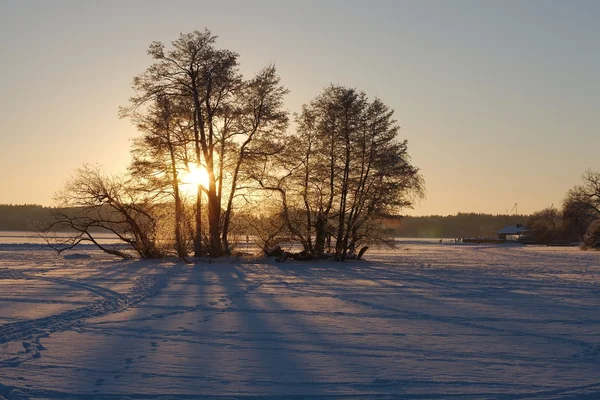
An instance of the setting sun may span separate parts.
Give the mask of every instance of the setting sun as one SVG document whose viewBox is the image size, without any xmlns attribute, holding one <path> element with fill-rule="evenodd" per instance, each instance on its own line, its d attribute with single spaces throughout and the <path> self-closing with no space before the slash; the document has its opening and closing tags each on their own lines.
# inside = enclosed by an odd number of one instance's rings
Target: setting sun
<svg viewBox="0 0 600 400">
<path fill-rule="evenodd" d="M 209 179 L 207 171 L 204 167 L 199 167 L 194 164 L 189 164 L 188 171 L 183 174 L 181 185 L 189 188 L 195 190 L 199 184 L 205 188 L 208 188 L 209 184 Z"/>
</svg>

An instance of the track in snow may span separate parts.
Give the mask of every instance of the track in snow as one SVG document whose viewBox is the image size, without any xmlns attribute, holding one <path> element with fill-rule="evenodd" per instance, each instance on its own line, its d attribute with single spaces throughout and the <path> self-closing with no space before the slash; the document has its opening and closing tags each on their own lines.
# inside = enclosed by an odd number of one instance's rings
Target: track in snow
<svg viewBox="0 0 600 400">
<path fill-rule="evenodd" d="M 6 269 L 0 269 L 0 279 L 31 279 L 47 281 L 71 286 L 86 290 L 100 297 L 100 299 L 82 307 L 46 317 L 9 323 L 0 326 L 0 344 L 26 339 L 31 339 L 35 340 L 55 332 L 65 331 L 81 325 L 85 319 L 103 316 L 108 314 L 122 311 L 158 293 L 165 283 L 165 277 L 161 275 L 150 275 L 139 277 L 126 295 L 102 287 L 68 279 L 58 278 L 52 278 L 26 274 L 17 271 Z"/>
</svg>

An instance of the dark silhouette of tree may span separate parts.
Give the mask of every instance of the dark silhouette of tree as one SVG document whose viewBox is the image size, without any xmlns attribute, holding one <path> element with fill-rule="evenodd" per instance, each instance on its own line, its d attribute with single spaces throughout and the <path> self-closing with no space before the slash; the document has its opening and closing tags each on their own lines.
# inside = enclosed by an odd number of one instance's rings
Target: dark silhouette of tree
<svg viewBox="0 0 600 400">
<path fill-rule="evenodd" d="M 414 198 L 422 195 L 423 182 L 417 168 L 410 164 L 406 141 L 397 140 L 398 128 L 392 111 L 378 99 L 369 102 L 365 94 L 354 89 L 331 85 L 310 103 L 303 106 L 301 114 L 297 116 L 297 133 L 286 138 L 284 152 L 278 156 L 263 160 L 262 168 L 254 168 L 254 178 L 263 189 L 279 193 L 282 206 L 282 215 L 291 234 L 302 243 L 305 252 L 319 258 L 324 255 L 326 245 L 333 236 L 335 240 L 335 258 L 339 260 L 355 256 L 356 247 L 374 239 L 372 221 L 384 215 L 397 213 L 403 208 L 411 206 Z"/>
<path fill-rule="evenodd" d="M 120 109 L 120 116 L 131 119 L 142 134 L 134 140 L 129 176 L 119 179 L 102 176 L 98 170 L 88 167 L 80 169 L 61 195 L 61 206 L 80 208 L 85 218 L 58 211 L 55 227 L 67 225 L 91 240 L 91 230 L 100 228 L 114 232 L 143 257 L 165 254 L 172 245 L 179 257 L 186 257 L 191 236 L 196 257 L 207 254 L 214 257 L 232 253 L 232 240 L 241 230 L 256 231 L 264 248 L 283 238 L 290 237 L 301 242 L 308 258 L 322 256 L 334 246 L 336 260 L 357 256 L 357 247 L 373 241 L 384 241 L 386 234 L 379 221 L 387 216 L 396 215 L 423 194 L 423 181 L 418 169 L 411 164 L 406 142 L 397 139 L 399 129 L 391 109 L 378 99 L 370 101 L 364 93 L 351 88 L 332 85 L 304 107 L 296 119 L 298 128 L 296 134 L 286 134 L 289 116 L 282 103 L 287 92 L 272 64 L 264 68 L 247 80 L 239 73 L 238 53 L 216 47 L 216 37 L 208 30 L 182 34 L 168 46 L 154 41 L 147 50 L 154 63 L 133 80 L 134 93 L 128 106 Z M 198 184 L 192 212 L 181 189 L 182 176 L 193 168 L 207 171 L 207 184 Z M 270 197 L 264 193 L 276 194 L 282 210 L 247 221 L 250 209 Z M 258 196 L 256 188 L 266 189 Z M 157 245 L 160 230 L 162 246 Z"/>
<path fill-rule="evenodd" d="M 600 218 L 600 172 L 591 170 L 587 170 L 582 177 L 582 183 L 569 190 L 563 203 L 563 217 L 571 233 L 576 235 L 581 239 L 590 226 L 591 228 L 592 223 Z"/>
<path fill-rule="evenodd" d="M 190 157 L 189 140 L 191 128 L 188 108 L 177 99 L 172 99 L 165 95 L 158 95 L 148 108 L 145 113 L 135 112 L 129 116 L 143 135 L 135 139 L 131 150 L 133 159 L 130 168 L 131 175 L 139 182 L 140 190 L 146 190 L 165 194 L 163 201 L 174 204 L 173 228 L 175 240 L 175 249 L 179 257 L 185 257 L 188 251 L 184 228 L 184 199 L 180 191 L 182 169 L 184 173 L 193 158 Z"/>
<path fill-rule="evenodd" d="M 226 251 L 230 253 L 230 244 L 228 238 L 234 206 L 234 201 L 241 182 L 247 180 L 248 176 L 245 170 L 248 165 L 249 159 L 259 156 L 270 156 L 271 152 L 266 142 L 273 140 L 283 134 L 288 122 L 287 112 L 283 110 L 283 96 L 289 92 L 280 83 L 280 79 L 276 73 L 275 67 L 271 65 L 259 72 L 256 77 L 244 83 L 237 99 L 237 110 L 230 129 L 224 129 L 220 134 L 221 138 L 220 155 L 221 165 L 219 169 L 219 193 L 222 193 L 223 178 L 227 170 L 223 164 L 225 161 L 229 161 L 231 171 L 230 176 L 229 193 L 226 204 L 222 227 L 222 242 Z"/>
<path fill-rule="evenodd" d="M 526 225 L 533 233 L 538 244 L 549 244 L 563 239 L 562 214 L 554 207 L 550 207 L 539 211 L 538 211 L 530 215 L 527 219 Z"/>
<path fill-rule="evenodd" d="M 133 87 L 136 92 L 124 114 L 130 113 L 162 96 L 185 99 L 190 105 L 193 149 L 197 166 L 206 168 L 208 176 L 208 188 L 199 187 L 196 202 L 196 240 L 195 255 L 200 255 L 202 192 L 206 193 L 208 206 L 208 248 L 211 256 L 220 256 L 229 250 L 228 234 L 241 172 L 246 159 L 253 150 L 253 143 L 265 135 L 274 134 L 284 129 L 287 122 L 287 116 L 282 107 L 282 99 L 287 91 L 281 87 L 274 66 L 267 67 L 253 79 L 245 82 L 238 69 L 238 54 L 232 51 L 215 48 L 216 38 L 209 30 L 179 35 L 168 50 L 162 42 L 153 42 L 147 53 L 156 61 L 143 73 L 135 78 Z M 228 193 L 223 192 L 226 178 L 231 183 Z M 225 213 L 223 221 L 221 216 L 224 207 Z"/>
<path fill-rule="evenodd" d="M 596 250 L 600 249 L 600 218 L 592 222 L 586 232 L 583 238 L 584 240 L 583 242 L 584 248 L 594 249 Z"/>
<path fill-rule="evenodd" d="M 41 235 L 49 241 L 53 241 L 52 232 L 67 229 L 75 233 L 68 239 L 60 239 L 59 247 L 54 247 L 59 251 L 65 247 L 71 248 L 81 242 L 91 242 L 107 253 L 125 258 L 130 257 L 128 253 L 103 245 L 95 238 L 94 233 L 100 231 L 113 233 L 142 258 L 157 258 L 165 255 L 165 250 L 158 245 L 158 222 L 162 217 L 161 203 L 156 201 L 156 194 L 142 192 L 129 180 L 117 177 L 105 177 L 97 167 L 86 165 L 77 170 L 74 176 L 56 196 L 59 207 L 52 210 L 55 221 L 41 231 Z"/>
</svg>

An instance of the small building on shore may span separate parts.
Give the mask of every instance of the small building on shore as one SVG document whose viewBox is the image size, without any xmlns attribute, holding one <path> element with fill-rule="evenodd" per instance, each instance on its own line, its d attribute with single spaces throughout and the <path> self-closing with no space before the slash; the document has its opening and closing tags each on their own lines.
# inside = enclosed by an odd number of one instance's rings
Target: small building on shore
<svg viewBox="0 0 600 400">
<path fill-rule="evenodd" d="M 521 224 L 514 225 L 508 225 L 504 227 L 495 233 L 498 235 L 499 239 L 514 242 L 521 242 L 527 240 L 531 237 L 531 233 L 528 228 Z"/>
</svg>

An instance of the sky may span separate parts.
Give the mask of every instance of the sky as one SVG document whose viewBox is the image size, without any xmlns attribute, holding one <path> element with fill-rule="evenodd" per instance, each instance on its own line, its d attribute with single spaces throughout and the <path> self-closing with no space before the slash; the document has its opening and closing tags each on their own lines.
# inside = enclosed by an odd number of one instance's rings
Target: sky
<svg viewBox="0 0 600 400">
<path fill-rule="evenodd" d="M 518 203 L 518 213 L 529 213 L 552 205 L 559 206 L 567 190 L 578 183 L 585 169 L 600 169 L 600 23 L 600 1 L 475 1 L 285 1 L 88 1 L 0 0 L 0 203 L 31 203 L 53 205 L 53 195 L 83 163 L 99 164 L 110 173 L 122 173 L 128 164 L 130 140 L 138 134 L 129 121 L 117 118 L 118 106 L 128 105 L 132 80 L 152 63 L 146 51 L 152 41 L 171 42 L 181 33 L 208 28 L 219 37 L 217 46 L 239 52 L 242 72 L 248 78 L 270 62 L 275 64 L 285 86 L 290 90 L 284 106 L 294 113 L 332 83 L 358 88 L 395 109 L 401 137 L 407 139 L 413 164 L 420 168 L 426 184 L 426 198 L 406 213 L 411 215 L 452 214 L 459 212 L 505 213 Z"/>
</svg>

